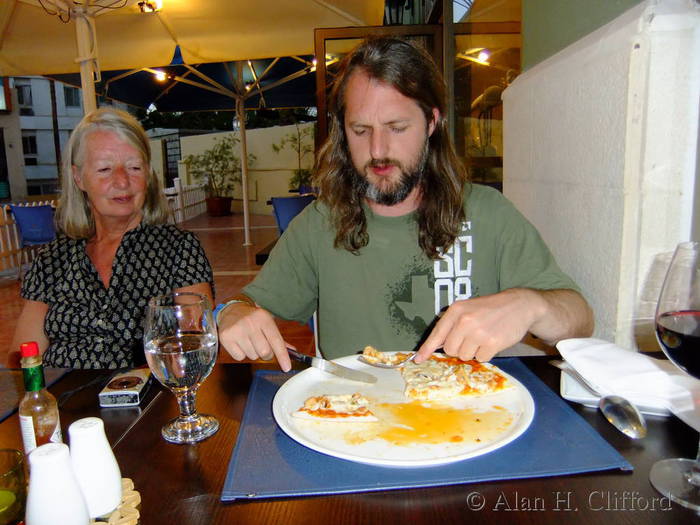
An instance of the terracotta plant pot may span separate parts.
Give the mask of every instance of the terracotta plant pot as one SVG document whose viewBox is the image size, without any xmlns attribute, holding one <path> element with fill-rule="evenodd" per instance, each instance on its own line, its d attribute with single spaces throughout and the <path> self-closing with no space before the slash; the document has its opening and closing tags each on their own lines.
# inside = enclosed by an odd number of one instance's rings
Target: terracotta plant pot
<svg viewBox="0 0 700 525">
<path fill-rule="evenodd" d="M 232 197 L 207 197 L 206 200 L 206 206 L 208 215 L 213 217 L 220 216 L 230 215 L 231 213 Z"/>
</svg>

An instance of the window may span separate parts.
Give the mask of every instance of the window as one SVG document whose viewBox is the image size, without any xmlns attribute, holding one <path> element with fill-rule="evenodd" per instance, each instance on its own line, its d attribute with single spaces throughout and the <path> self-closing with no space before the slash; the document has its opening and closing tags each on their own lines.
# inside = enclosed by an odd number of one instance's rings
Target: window
<svg viewBox="0 0 700 525">
<path fill-rule="evenodd" d="M 479 13 L 473 11 L 467 19 L 468 23 L 454 25 L 455 37 L 454 80 L 453 84 L 455 148 L 458 155 L 467 169 L 472 181 L 502 189 L 503 173 L 503 112 L 502 93 L 520 72 L 521 38 L 519 22 L 481 22 L 475 19 Z"/>
<path fill-rule="evenodd" d="M 178 161 L 182 159 L 181 152 L 180 136 L 170 136 L 164 138 L 166 163 L 166 172 L 165 177 L 167 186 L 171 186 L 174 178 L 178 177 Z"/>
<path fill-rule="evenodd" d="M 38 163 L 38 152 L 36 136 L 36 131 L 32 130 L 24 130 L 22 133 L 22 142 L 24 158 L 24 162 L 26 166 L 37 165 Z"/>
<path fill-rule="evenodd" d="M 31 84 L 21 84 L 18 82 L 16 86 L 18 93 L 18 101 L 20 105 L 31 106 L 32 102 Z"/>
<path fill-rule="evenodd" d="M 64 86 L 64 99 L 66 107 L 75 107 L 79 108 L 81 104 L 80 95 L 80 89 L 70 86 Z"/>
<path fill-rule="evenodd" d="M 33 102 L 32 97 L 31 83 L 26 80 L 21 81 L 19 79 L 15 84 L 18 95 L 18 103 L 20 111 L 20 115 L 26 115 L 31 116 L 35 114 L 32 107 Z"/>
<path fill-rule="evenodd" d="M 24 155 L 37 155 L 37 148 L 36 135 L 34 131 L 24 131 L 22 137 L 23 151 Z"/>
<path fill-rule="evenodd" d="M 54 195 L 58 193 L 59 183 L 58 185 L 58 180 L 27 180 L 27 195 Z"/>
<path fill-rule="evenodd" d="M 9 85 L 9 77 L 0 77 L 0 113 L 6 113 L 11 111 L 11 99 Z"/>
</svg>

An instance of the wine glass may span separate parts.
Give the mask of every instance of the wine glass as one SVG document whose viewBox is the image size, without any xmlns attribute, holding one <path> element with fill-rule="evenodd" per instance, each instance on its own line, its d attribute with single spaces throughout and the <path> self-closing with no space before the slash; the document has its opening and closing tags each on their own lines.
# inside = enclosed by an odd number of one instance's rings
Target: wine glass
<svg viewBox="0 0 700 525">
<path fill-rule="evenodd" d="M 678 367 L 690 375 L 700 379 L 700 242 L 684 242 L 677 246 L 667 272 L 658 302 L 655 321 L 657 338 L 666 356 Z M 695 510 L 700 510 L 700 445 L 696 459 L 677 458 L 661 460 L 654 464 L 650 472 L 650 481 L 657 490 L 677 503 Z"/>
<path fill-rule="evenodd" d="M 167 423 L 161 432 L 164 439 L 173 443 L 194 443 L 205 439 L 218 431 L 219 423 L 213 416 L 198 414 L 196 408 L 196 394 L 199 387 L 212 370 L 216 360 L 218 339 L 212 312 L 208 299 L 200 294 L 185 292 L 175 292 L 150 299 L 147 311 L 144 333 L 145 356 L 151 371 L 158 380 L 175 394 L 180 410 L 180 416 Z"/>
</svg>

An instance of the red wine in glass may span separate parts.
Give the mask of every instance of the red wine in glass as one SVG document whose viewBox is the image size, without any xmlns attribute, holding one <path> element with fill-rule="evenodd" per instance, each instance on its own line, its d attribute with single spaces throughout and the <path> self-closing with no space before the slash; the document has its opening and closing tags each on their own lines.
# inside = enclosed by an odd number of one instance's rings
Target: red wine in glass
<svg viewBox="0 0 700 525">
<path fill-rule="evenodd" d="M 664 353 L 675 365 L 690 375 L 700 379 L 700 242 L 684 242 L 677 246 L 664 280 L 657 306 L 655 320 L 657 338 Z M 700 445 L 695 459 L 681 458 L 666 459 L 658 461 L 652 466 L 649 476 L 651 484 L 661 493 L 679 504 L 700 512 Z"/>
<path fill-rule="evenodd" d="M 683 310 L 663 313 L 658 316 L 656 323 L 656 332 L 659 343 L 663 346 L 665 354 L 675 365 L 696 378 L 700 378 L 700 310 Z"/>
</svg>

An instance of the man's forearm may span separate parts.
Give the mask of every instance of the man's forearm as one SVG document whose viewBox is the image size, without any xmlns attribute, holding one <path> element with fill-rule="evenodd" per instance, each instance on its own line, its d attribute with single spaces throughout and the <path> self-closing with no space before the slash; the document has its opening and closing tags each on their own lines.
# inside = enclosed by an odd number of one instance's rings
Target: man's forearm
<svg viewBox="0 0 700 525">
<path fill-rule="evenodd" d="M 592 334 L 594 326 L 593 312 L 584 298 L 576 291 L 568 289 L 558 289 L 554 290 L 529 290 L 537 295 L 541 302 L 541 310 L 536 321 L 532 325 L 529 331 L 536 336 L 549 344 L 554 344 L 562 339 L 578 337 L 588 337 Z"/>
</svg>

